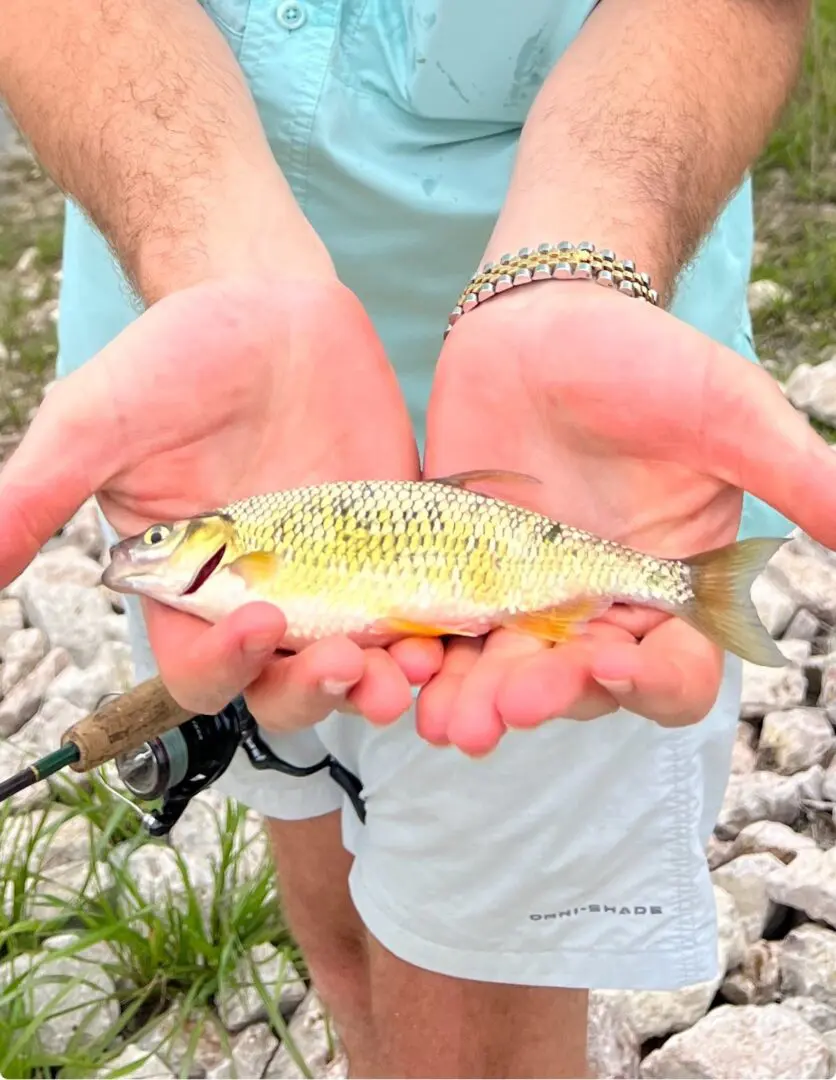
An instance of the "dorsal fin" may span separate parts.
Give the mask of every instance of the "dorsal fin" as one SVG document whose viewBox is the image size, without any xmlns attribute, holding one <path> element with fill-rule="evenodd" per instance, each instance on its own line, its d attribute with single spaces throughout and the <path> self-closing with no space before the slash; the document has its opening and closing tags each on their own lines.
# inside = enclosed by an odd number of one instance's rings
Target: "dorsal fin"
<svg viewBox="0 0 836 1080">
<path fill-rule="evenodd" d="M 466 471 L 445 476 L 429 478 L 429 482 L 440 483 L 467 489 L 480 482 L 489 481 L 541 484 L 541 479 L 529 475 L 509 470 L 489 469 Z"/>
</svg>

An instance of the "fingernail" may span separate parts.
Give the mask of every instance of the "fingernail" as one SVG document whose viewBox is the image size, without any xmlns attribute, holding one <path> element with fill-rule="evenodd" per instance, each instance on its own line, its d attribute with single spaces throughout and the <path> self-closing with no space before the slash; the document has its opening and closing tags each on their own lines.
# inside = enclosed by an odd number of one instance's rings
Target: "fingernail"
<svg viewBox="0 0 836 1080">
<path fill-rule="evenodd" d="M 599 685 L 610 693 L 616 696 L 628 694 L 634 690 L 634 683 L 630 679 L 622 680 L 606 680 L 595 676 L 595 680 Z"/>
<path fill-rule="evenodd" d="M 343 681 L 328 679 L 322 679 L 319 685 L 321 690 L 326 694 L 330 696 L 341 697 L 348 693 L 356 684 L 356 681 Z"/>
</svg>

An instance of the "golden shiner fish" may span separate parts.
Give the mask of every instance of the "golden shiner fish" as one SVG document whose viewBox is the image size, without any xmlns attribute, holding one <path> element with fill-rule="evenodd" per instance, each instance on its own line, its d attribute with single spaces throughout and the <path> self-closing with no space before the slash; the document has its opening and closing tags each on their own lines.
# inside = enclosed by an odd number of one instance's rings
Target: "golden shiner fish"
<svg viewBox="0 0 836 1080">
<path fill-rule="evenodd" d="M 512 627 L 555 643 L 565 640 L 615 602 L 648 606 L 679 616 L 726 650 L 759 665 L 781 666 L 787 662 L 762 625 L 749 596 L 750 585 L 784 540 L 750 539 L 682 560 L 654 558 L 469 488 L 479 480 L 534 478 L 480 470 L 436 480 L 335 482 L 244 498 L 218 510 L 154 526 L 115 545 L 102 581 L 116 591 L 141 594 L 214 623 L 248 601 L 269 601 L 281 609 L 289 625 L 283 647 L 294 652 L 314 640 L 334 634 L 347 635 L 361 645 L 388 644 L 404 636 L 482 635 L 497 627 Z"/>
</svg>

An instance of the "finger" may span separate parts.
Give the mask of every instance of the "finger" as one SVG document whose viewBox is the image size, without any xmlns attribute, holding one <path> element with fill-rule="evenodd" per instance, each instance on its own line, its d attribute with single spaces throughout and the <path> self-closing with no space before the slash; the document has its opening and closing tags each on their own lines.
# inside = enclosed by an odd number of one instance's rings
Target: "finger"
<svg viewBox="0 0 836 1080">
<path fill-rule="evenodd" d="M 363 678 L 366 668 L 366 659 L 362 649 L 346 637 L 332 637 L 315 642 L 297 654 L 279 659 L 271 659 L 255 681 L 246 688 L 245 697 L 250 710 L 261 727 L 274 732 L 298 730 L 320 722 L 334 711 L 345 707 L 346 697 Z"/>
<path fill-rule="evenodd" d="M 717 698 L 723 669 L 723 653 L 703 636 L 680 620 L 669 620 L 654 630 L 639 644 L 615 644 L 601 649 L 591 662 L 591 672 L 596 681 L 609 692 L 622 708 L 667 726 L 681 726 L 698 722 L 708 713 Z"/>
<path fill-rule="evenodd" d="M 374 725 L 388 725 L 400 718 L 412 705 L 413 698 L 409 680 L 386 650 L 378 648 L 369 648 L 364 651 L 364 671 L 356 686 L 348 695 L 348 700 L 353 709 Z"/>
<path fill-rule="evenodd" d="M 214 714 L 223 708 L 259 675 L 278 649 L 286 632 L 286 621 L 280 610 L 270 604 L 256 603 L 243 606 L 219 623 L 211 625 L 183 612 L 179 612 L 147 599 L 142 600 L 150 643 L 158 664 L 161 677 L 172 695 L 183 707 L 204 714 Z"/>
<path fill-rule="evenodd" d="M 618 627 L 628 632 L 634 638 L 639 639 L 643 637 L 654 628 L 671 617 L 668 613 L 619 603 L 614 605 L 591 625 L 607 624 Z"/>
<path fill-rule="evenodd" d="M 387 649 L 412 686 L 422 686 L 440 670 L 444 657 L 444 642 L 438 638 L 408 638 L 395 643 Z"/>
<path fill-rule="evenodd" d="M 438 746 L 449 745 L 447 729 L 463 679 L 476 663 L 483 647 L 484 639 L 453 638 L 447 646 L 440 671 L 419 692 L 416 709 L 416 728 L 420 736 L 433 745 Z"/>
<path fill-rule="evenodd" d="M 601 642 L 609 640 L 634 641 L 627 633 L 616 629 L 596 626 L 593 641 L 569 642 L 534 656 L 508 672 L 497 692 L 496 704 L 504 724 L 509 728 L 532 728 L 558 718 L 585 721 L 615 712 L 618 706 L 611 694 L 592 679 L 589 671 L 590 659 Z"/>
<path fill-rule="evenodd" d="M 461 680 L 458 694 L 452 705 L 447 727 L 447 737 L 451 743 L 470 756 L 482 756 L 496 747 L 507 729 L 497 706 L 497 692 L 509 672 L 527 660 L 549 648 L 546 644 L 532 636 L 511 631 L 496 631 L 488 636 L 480 656 Z"/>
</svg>

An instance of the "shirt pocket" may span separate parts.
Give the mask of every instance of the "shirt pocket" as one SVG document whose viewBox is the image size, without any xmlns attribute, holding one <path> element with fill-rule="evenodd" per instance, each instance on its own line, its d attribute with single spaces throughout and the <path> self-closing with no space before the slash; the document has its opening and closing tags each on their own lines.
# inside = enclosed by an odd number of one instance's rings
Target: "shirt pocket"
<svg viewBox="0 0 836 1080">
<path fill-rule="evenodd" d="M 240 56 L 241 48 L 251 5 L 254 0 L 197 0 L 200 5 L 224 35 L 236 57 Z"/>
<path fill-rule="evenodd" d="M 359 25 L 338 62 L 340 79 L 362 91 L 382 93 L 411 115 L 430 120 L 521 124 L 548 73 L 582 27 L 596 0 L 526 0 L 525 4 L 504 0 L 367 0 Z"/>
</svg>

